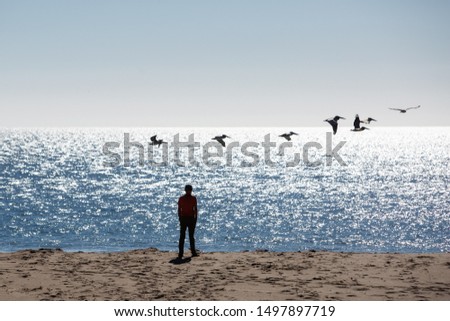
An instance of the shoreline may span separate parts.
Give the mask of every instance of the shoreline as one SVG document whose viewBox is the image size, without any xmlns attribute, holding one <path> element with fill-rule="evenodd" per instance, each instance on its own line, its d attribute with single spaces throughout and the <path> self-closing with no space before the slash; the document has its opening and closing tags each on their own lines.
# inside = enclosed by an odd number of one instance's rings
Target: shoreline
<svg viewBox="0 0 450 321">
<path fill-rule="evenodd" d="M 66 252 L 60 249 L 42 249 L 0 253 L 0 300 L 89 300 L 125 300 L 144 301 L 161 300 L 165 301 L 182 300 L 244 300 L 295 301 L 312 300 L 450 300 L 450 253 L 419 253 L 415 254 L 308 251 L 304 252 L 273 252 L 264 250 L 236 252 L 202 252 L 199 257 L 185 259 L 181 262 L 175 260 L 178 253 L 149 248 L 118 252 Z"/>
<path fill-rule="evenodd" d="M 325 253 L 348 254 L 364 254 L 375 255 L 379 254 L 406 255 L 410 254 L 413 255 L 423 255 L 446 254 L 450 254 L 450 251 L 432 251 L 428 252 L 422 251 L 413 252 L 387 251 L 376 251 L 372 252 L 368 251 L 349 251 L 325 249 L 313 249 L 315 248 L 293 251 L 289 250 L 285 251 L 280 251 L 262 248 L 260 249 L 226 250 L 215 250 L 211 251 L 207 250 L 199 250 L 200 252 L 205 254 L 224 253 L 253 253 L 251 252 L 260 253 Z M 42 247 L 18 249 L 9 251 L 7 250 L 0 250 L 0 254 L 11 254 L 21 252 L 28 252 L 51 251 L 69 253 L 78 253 L 101 254 L 109 254 L 124 253 L 136 251 L 155 251 L 165 253 L 172 253 L 176 254 L 177 246 L 173 246 L 170 250 L 162 249 L 156 247 L 140 248 L 134 248 L 114 250 L 103 250 L 81 249 L 66 249 L 58 247 Z"/>
</svg>

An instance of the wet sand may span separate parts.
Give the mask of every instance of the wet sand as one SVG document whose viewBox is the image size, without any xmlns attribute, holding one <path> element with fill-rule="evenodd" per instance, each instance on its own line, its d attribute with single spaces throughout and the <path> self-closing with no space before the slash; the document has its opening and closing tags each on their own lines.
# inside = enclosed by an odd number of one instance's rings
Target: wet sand
<svg viewBox="0 0 450 321">
<path fill-rule="evenodd" d="M 29 250 L 12 253 L 0 253 L 0 300 L 284 300 L 450 300 L 450 253 L 432 254 L 381 254 L 313 252 L 271 252 L 203 253 L 198 257 L 179 262 L 175 260 L 176 253 L 159 251 L 154 248 L 115 253 L 69 253 L 58 250 Z"/>
</svg>

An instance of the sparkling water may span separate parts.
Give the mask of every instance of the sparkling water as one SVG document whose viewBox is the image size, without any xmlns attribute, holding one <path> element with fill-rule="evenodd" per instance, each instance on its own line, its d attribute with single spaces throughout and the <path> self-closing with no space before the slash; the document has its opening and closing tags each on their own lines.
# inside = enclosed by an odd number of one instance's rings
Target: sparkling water
<svg viewBox="0 0 450 321">
<path fill-rule="evenodd" d="M 368 252 L 445 252 L 450 250 L 450 128 L 389 128 L 373 125 L 369 131 L 355 133 L 342 126 L 336 135 L 327 134 L 329 127 L 292 129 L 300 135 L 292 137 L 292 145 L 282 144 L 288 141 L 278 136 L 286 131 L 282 128 L 149 128 L 0 129 L 0 252 L 31 248 L 61 248 L 67 251 L 116 251 L 150 247 L 176 251 L 178 242 L 177 199 L 182 195 L 185 184 L 192 184 L 199 203 L 199 216 L 196 233 L 197 247 L 202 251 L 236 251 L 262 249 L 284 251 L 322 250 Z M 223 148 L 210 138 L 227 133 L 227 147 Z M 150 137 L 156 134 L 169 144 L 150 146 Z M 185 144 L 176 150 L 175 141 Z"/>
</svg>

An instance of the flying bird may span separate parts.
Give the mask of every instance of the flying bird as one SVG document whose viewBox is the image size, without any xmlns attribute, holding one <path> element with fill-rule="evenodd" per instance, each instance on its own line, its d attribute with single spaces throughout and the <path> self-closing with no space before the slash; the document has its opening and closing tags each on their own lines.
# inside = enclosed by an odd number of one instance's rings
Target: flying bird
<svg viewBox="0 0 450 321">
<path fill-rule="evenodd" d="M 400 111 L 400 113 L 406 113 L 408 110 L 413 109 L 417 109 L 421 107 L 419 104 L 418 106 L 406 108 L 405 109 L 395 108 L 388 108 L 392 110 Z"/>
<path fill-rule="evenodd" d="M 212 138 L 212 140 L 216 140 L 217 141 L 224 147 L 225 147 L 225 143 L 224 139 L 227 138 L 232 138 L 224 134 L 220 136 L 216 136 Z"/>
<path fill-rule="evenodd" d="M 337 132 L 338 124 L 338 120 L 341 119 L 345 119 L 344 117 L 338 116 L 333 117 L 335 118 L 330 118 L 323 121 L 326 122 L 327 122 L 332 126 L 333 130 L 333 131 L 334 136 Z"/>
<path fill-rule="evenodd" d="M 353 125 L 354 123 L 354 128 L 350 130 L 353 131 L 358 132 L 366 130 L 366 129 L 368 130 L 370 129 L 363 126 L 361 128 L 360 125 L 361 122 L 358 114 L 356 114 L 355 119 Z"/>
<path fill-rule="evenodd" d="M 279 137 L 283 137 L 284 138 L 288 141 L 291 141 L 291 136 L 294 135 L 298 135 L 297 133 L 290 131 L 289 133 L 285 133 L 281 135 L 279 135 Z"/>
<path fill-rule="evenodd" d="M 361 119 L 361 123 L 371 124 L 369 123 L 372 121 L 378 121 L 370 117 L 369 118 L 362 120 Z"/>
<path fill-rule="evenodd" d="M 369 128 L 363 126 L 359 128 L 355 128 L 351 129 L 351 131 L 358 132 L 360 132 L 365 130 L 369 130 Z"/>
<path fill-rule="evenodd" d="M 167 142 L 165 142 L 161 139 L 156 139 L 157 135 L 155 135 L 150 138 L 152 145 L 158 145 L 159 148 L 161 144 L 167 144 Z"/>
</svg>

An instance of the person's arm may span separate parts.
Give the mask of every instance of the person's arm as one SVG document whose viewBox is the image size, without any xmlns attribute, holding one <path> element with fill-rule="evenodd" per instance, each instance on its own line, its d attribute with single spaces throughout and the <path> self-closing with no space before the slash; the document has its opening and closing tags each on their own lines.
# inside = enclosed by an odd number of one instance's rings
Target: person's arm
<svg viewBox="0 0 450 321">
<path fill-rule="evenodd" d="M 194 204 L 193 210 L 194 214 L 194 218 L 197 218 L 197 212 L 198 214 L 197 207 L 197 200 L 195 196 L 194 201 L 195 199 Z"/>
<path fill-rule="evenodd" d="M 181 201 L 181 199 L 179 199 L 178 202 L 178 216 L 180 219 L 181 215 L 181 211 L 182 211 L 180 203 Z"/>
</svg>

